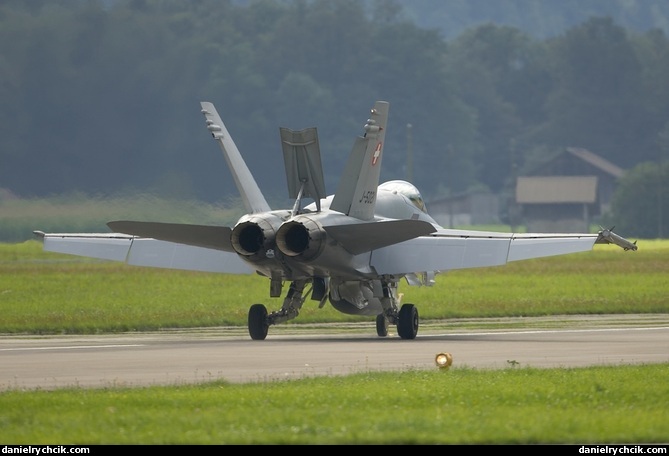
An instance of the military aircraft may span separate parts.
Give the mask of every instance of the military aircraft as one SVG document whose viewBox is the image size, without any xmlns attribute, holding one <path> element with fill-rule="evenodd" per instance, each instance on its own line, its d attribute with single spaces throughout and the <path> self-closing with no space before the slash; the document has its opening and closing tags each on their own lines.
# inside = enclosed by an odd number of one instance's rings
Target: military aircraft
<svg viewBox="0 0 669 456">
<path fill-rule="evenodd" d="M 269 297 L 281 297 L 284 284 L 290 282 L 280 309 L 269 313 L 264 304 L 251 304 L 248 314 L 248 331 L 252 340 L 265 340 L 270 326 L 296 318 L 308 297 L 323 307 L 328 301 L 338 311 L 348 314 L 376 317 L 377 336 L 387 337 L 390 324 L 395 325 L 400 339 L 415 339 L 419 328 L 419 314 L 415 304 L 401 302 L 398 286 L 402 280 L 413 286 L 432 286 L 437 274 L 457 269 L 498 266 L 513 261 L 586 251 L 598 243 L 613 243 L 627 250 L 637 250 L 637 245 L 606 229 L 590 234 L 507 233 L 469 230 L 444 229 L 429 215 L 419 190 L 409 182 L 398 180 L 379 183 L 389 106 L 387 101 L 376 101 L 359 135 L 355 140 L 336 192 L 326 196 L 317 130 L 314 126 L 300 131 L 279 128 L 289 195 L 295 201 L 291 208 L 272 210 L 263 195 L 213 104 L 202 101 L 201 109 L 208 130 L 222 150 L 247 212 L 233 227 L 137 221 L 114 221 L 107 223 L 112 233 L 54 233 L 34 232 L 44 241 L 44 250 L 125 262 L 132 265 L 228 273 L 255 273 L 269 279 Z"/>
</svg>

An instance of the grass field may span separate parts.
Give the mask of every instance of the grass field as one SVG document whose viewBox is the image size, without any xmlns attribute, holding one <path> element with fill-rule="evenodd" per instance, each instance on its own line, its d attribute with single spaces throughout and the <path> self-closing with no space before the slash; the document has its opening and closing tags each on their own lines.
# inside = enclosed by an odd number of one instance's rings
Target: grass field
<svg viewBox="0 0 669 456">
<path fill-rule="evenodd" d="M 120 263 L 93 261 L 85 258 L 43 252 L 39 241 L 29 241 L 16 244 L 0 244 L 0 299 L 4 314 L 0 322 L 0 333 L 93 333 L 183 327 L 246 326 L 248 307 L 254 303 L 263 301 L 271 311 L 280 308 L 281 298 L 269 299 L 269 280 L 255 275 L 239 276 L 133 267 Z M 411 287 L 402 283 L 403 302 L 416 303 L 422 319 L 622 313 L 669 313 L 669 241 L 642 241 L 638 252 L 624 251 L 616 246 L 598 245 L 590 252 L 517 262 L 501 267 L 454 271 L 438 276 L 434 287 Z M 307 301 L 299 317 L 288 324 L 324 322 L 367 321 L 374 327 L 374 319 L 350 316 L 337 312 L 328 305 L 319 310 L 316 301 Z"/>
<path fill-rule="evenodd" d="M 0 393 L 0 441 L 4 444 L 422 444 L 512 444 L 567 443 L 575 444 L 664 443 L 669 442 L 669 411 L 667 407 L 669 364 L 642 366 L 599 367 L 576 369 L 510 369 L 485 371 L 462 368 L 445 371 L 413 371 L 398 373 L 362 373 L 349 376 L 239 385 L 212 383 L 197 386 L 94 390 L 14 391 Z"/>
<path fill-rule="evenodd" d="M 349 376 L 237 385 L 215 382 L 194 386 L 89 389 L 71 388 L 53 391 L 0 391 L 0 442 L 7 444 L 396 444 L 669 443 L 669 364 L 568 369 L 511 368 L 489 371 L 464 368 L 428 372 L 362 373 Z M 268 300 L 268 282 L 256 276 L 232 276 L 141 268 L 42 252 L 40 243 L 32 241 L 0 245 L 0 334 L 83 334 L 181 327 L 244 325 L 249 304 L 264 301 L 271 309 L 280 307 L 280 300 Z M 417 303 L 423 320 L 469 317 L 596 314 L 601 313 L 669 313 L 669 241 L 640 241 L 638 252 L 626 252 L 614 246 L 596 246 L 592 252 L 514 263 L 503 267 L 457 271 L 438 277 L 436 286 L 427 288 L 404 287 L 405 301 Z M 309 304 L 292 324 L 362 320 Z"/>
</svg>

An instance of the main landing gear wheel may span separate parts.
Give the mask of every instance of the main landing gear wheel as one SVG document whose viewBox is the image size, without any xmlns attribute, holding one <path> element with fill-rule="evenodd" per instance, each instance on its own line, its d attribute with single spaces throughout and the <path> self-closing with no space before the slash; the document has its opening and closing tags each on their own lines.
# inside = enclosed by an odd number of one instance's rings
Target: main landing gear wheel
<svg viewBox="0 0 669 456">
<path fill-rule="evenodd" d="M 254 340 L 264 340 L 267 335 L 269 326 L 267 322 L 267 317 L 268 313 L 266 307 L 262 304 L 255 304 L 250 307 L 248 315 L 248 328 L 250 336 Z"/>
<path fill-rule="evenodd" d="M 398 315 L 397 329 L 399 336 L 403 339 L 415 339 L 418 331 L 419 323 L 419 318 L 417 308 L 412 304 L 403 304 Z"/>
<path fill-rule="evenodd" d="M 388 320 L 383 313 L 376 316 L 376 327 L 377 333 L 379 337 L 386 337 L 388 334 L 388 330 L 389 324 Z"/>
</svg>

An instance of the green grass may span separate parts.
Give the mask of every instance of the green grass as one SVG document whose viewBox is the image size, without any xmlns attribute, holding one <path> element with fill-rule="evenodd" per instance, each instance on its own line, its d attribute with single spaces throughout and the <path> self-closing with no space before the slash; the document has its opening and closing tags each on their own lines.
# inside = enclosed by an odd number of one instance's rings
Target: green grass
<svg viewBox="0 0 669 456">
<path fill-rule="evenodd" d="M 192 386 L 88 389 L 72 388 L 48 391 L 7 390 L 0 393 L 0 441 L 4 444 L 408 444 L 655 443 L 669 441 L 669 363 L 635 366 L 629 365 L 566 369 L 509 368 L 497 370 L 479 370 L 463 367 L 445 370 L 355 374 L 347 376 L 242 384 L 215 382 Z M 269 300 L 267 280 L 254 276 L 232 276 L 134 267 L 42 252 L 41 243 L 31 241 L 18 244 L 0 244 L 0 332 L 17 334 L 76 333 L 80 334 L 195 326 L 244 325 L 249 304 L 263 301 L 273 308 L 280 307 L 280 300 Z M 613 246 L 596 246 L 592 252 L 514 263 L 503 267 L 456 271 L 438 277 L 434 288 L 403 287 L 404 301 L 418 304 L 422 319 L 613 313 L 669 313 L 669 241 L 641 241 L 638 252 L 625 252 Z M 328 321 L 362 321 L 308 301 L 304 310 L 292 325 Z"/>
<path fill-rule="evenodd" d="M 109 197 L 94 197 L 81 194 L 73 194 L 43 198 L 23 199 L 8 196 L 0 191 L 0 242 L 20 242 L 32 239 L 34 229 L 46 232 L 109 232 L 106 222 L 121 219 L 159 221 L 182 223 L 217 224 L 228 225 L 233 224 L 241 216 L 243 211 L 239 202 L 229 201 L 224 204 L 213 204 L 189 200 L 160 198 L 150 194 L 139 194 L 117 195 Z"/>
<path fill-rule="evenodd" d="M 246 326 L 248 306 L 257 302 L 265 303 L 271 311 L 281 307 L 281 298 L 269 298 L 269 280 L 255 275 L 229 275 L 134 267 L 120 263 L 96 261 L 78 257 L 43 252 L 38 241 L 28 241 L 20 244 L 0 244 L 0 303 L 4 312 L 0 324 L 0 333 L 80 334 L 182 327 Z M 416 303 L 423 320 L 455 318 L 623 313 L 669 313 L 669 241 L 643 241 L 638 252 L 627 252 L 615 246 L 597 245 L 592 252 L 516 262 L 500 267 L 454 271 L 438 276 L 434 287 L 411 287 L 403 283 L 400 287 L 404 302 Z M 287 324 L 367 321 L 374 327 L 374 319 L 341 314 L 327 305 L 320 310 L 315 301 L 307 300 L 298 318 Z"/>
<path fill-rule="evenodd" d="M 462 444 L 603 443 L 666 442 L 669 435 L 669 410 L 666 406 L 669 395 L 669 364 L 656 365 L 559 369 L 513 368 L 491 371 L 461 368 L 444 371 L 412 371 L 397 373 L 363 373 L 347 376 L 240 385 L 217 383 L 189 386 L 96 390 L 76 389 L 31 392 L 15 391 L 0 393 L 0 440 L 5 444 Z"/>
</svg>

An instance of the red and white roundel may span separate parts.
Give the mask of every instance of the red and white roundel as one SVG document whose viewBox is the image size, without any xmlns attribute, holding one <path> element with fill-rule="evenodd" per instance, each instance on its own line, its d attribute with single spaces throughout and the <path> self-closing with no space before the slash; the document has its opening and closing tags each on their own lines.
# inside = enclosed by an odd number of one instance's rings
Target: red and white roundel
<svg viewBox="0 0 669 456">
<path fill-rule="evenodd" d="M 379 142 L 377 145 L 372 157 L 372 166 L 376 165 L 376 164 L 380 157 L 381 156 L 382 142 Z"/>
</svg>

